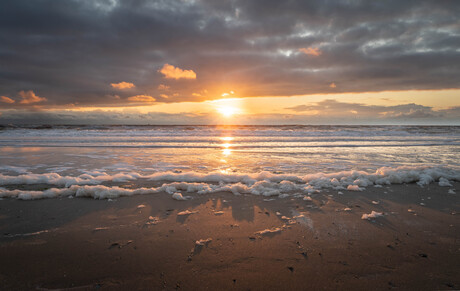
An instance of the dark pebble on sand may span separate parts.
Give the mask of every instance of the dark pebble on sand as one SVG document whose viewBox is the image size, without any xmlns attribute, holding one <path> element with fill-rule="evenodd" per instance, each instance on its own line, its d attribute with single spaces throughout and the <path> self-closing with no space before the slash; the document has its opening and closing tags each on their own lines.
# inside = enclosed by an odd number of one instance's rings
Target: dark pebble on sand
<svg viewBox="0 0 460 291">
<path fill-rule="evenodd" d="M 112 243 L 109 247 L 109 249 L 111 249 L 115 247 L 119 246 L 119 243 L 115 242 L 116 243 Z"/>
<path fill-rule="evenodd" d="M 454 288 L 454 285 L 451 283 L 447 283 L 445 284 L 447 287 Z"/>
</svg>

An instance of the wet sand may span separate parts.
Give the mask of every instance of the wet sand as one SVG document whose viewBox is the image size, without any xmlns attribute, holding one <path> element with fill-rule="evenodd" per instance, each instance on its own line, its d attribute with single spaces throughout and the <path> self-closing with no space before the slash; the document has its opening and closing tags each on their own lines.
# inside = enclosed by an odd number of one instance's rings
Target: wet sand
<svg viewBox="0 0 460 291">
<path fill-rule="evenodd" d="M 312 201 L 288 198 L 266 201 L 267 197 L 241 196 L 225 193 L 197 196 L 188 201 L 175 201 L 167 194 L 126 197 L 112 201 L 77 198 L 68 198 L 25 201 L 6 199 L 0 201 L 0 281 L 2 290 L 41 290 L 58 289 L 81 290 L 273 290 L 385 290 L 389 289 L 410 290 L 443 290 L 460 289 L 460 183 L 456 183 L 457 194 L 448 194 L 449 188 L 432 185 L 422 188 L 414 184 L 377 188 L 370 187 L 363 192 L 341 191 L 326 191 L 311 195 Z M 361 216 L 373 211 L 384 215 L 367 221 Z M 185 215 L 177 215 L 186 209 L 193 213 Z M 259 233 L 268 229 L 276 232 Z"/>
</svg>

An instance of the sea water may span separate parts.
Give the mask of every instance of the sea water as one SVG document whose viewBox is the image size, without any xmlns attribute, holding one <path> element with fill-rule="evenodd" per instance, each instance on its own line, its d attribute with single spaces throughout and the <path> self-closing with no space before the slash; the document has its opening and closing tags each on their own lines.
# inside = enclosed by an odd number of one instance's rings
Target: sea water
<svg viewBox="0 0 460 291">
<path fill-rule="evenodd" d="M 113 126 L 25 126 L 19 127 L 5 126 L 0 131 L 0 196 L 27 199 L 62 196 L 85 196 L 104 198 L 159 192 L 190 194 L 226 191 L 236 194 L 250 194 L 270 196 L 305 195 L 327 188 L 338 190 L 362 190 L 369 186 L 408 183 L 417 183 L 422 186 L 433 183 L 450 187 L 452 181 L 460 181 L 460 126 L 241 126 Z M 34 189 L 32 185 L 41 185 L 41 189 Z M 25 191 L 23 185 L 30 185 Z"/>
</svg>

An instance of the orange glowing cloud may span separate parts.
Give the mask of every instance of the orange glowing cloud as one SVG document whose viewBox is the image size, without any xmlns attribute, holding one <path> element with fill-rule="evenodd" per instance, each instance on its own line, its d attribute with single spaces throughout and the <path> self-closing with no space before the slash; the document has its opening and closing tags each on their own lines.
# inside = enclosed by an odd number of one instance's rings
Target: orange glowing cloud
<svg viewBox="0 0 460 291">
<path fill-rule="evenodd" d="M 170 89 L 170 86 L 164 85 L 165 84 L 160 84 L 158 87 L 159 90 L 166 90 Z"/>
<path fill-rule="evenodd" d="M 0 96 L 0 102 L 11 104 L 15 102 L 16 101 L 6 96 Z"/>
<path fill-rule="evenodd" d="M 336 88 L 337 87 L 335 83 L 332 83 L 328 86 L 331 88 Z"/>
<path fill-rule="evenodd" d="M 154 97 L 146 95 L 138 95 L 129 97 L 128 98 L 129 101 L 138 102 L 154 102 L 157 100 Z"/>
<path fill-rule="evenodd" d="M 322 54 L 321 50 L 317 49 L 319 48 L 307 47 L 309 48 L 300 48 L 299 51 L 308 55 L 315 56 L 320 56 Z"/>
<path fill-rule="evenodd" d="M 125 81 L 118 83 L 111 83 L 111 86 L 114 88 L 121 90 L 125 89 L 129 89 L 135 87 L 135 85 L 134 84 L 129 82 L 123 82 Z"/>
<path fill-rule="evenodd" d="M 40 102 L 47 101 L 47 99 L 42 97 L 37 96 L 32 90 L 28 90 L 30 91 L 20 91 L 18 95 L 23 99 L 18 103 L 23 104 L 29 104 L 36 103 Z"/>
<path fill-rule="evenodd" d="M 165 78 L 170 79 L 177 79 L 175 80 L 182 79 L 196 79 L 196 73 L 192 70 L 184 70 L 177 67 L 172 66 L 174 65 L 165 64 L 158 72 L 159 72 L 164 75 Z"/>
</svg>

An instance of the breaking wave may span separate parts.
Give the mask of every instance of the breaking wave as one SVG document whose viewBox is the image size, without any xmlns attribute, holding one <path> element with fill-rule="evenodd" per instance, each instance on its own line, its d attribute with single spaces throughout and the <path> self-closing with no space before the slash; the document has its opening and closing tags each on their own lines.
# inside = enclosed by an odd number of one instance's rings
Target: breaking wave
<svg viewBox="0 0 460 291">
<path fill-rule="evenodd" d="M 77 176 L 63 176 L 57 173 L 6 175 L 0 174 L 0 185 L 5 187 L 0 188 L 0 198 L 15 198 L 23 200 L 63 197 L 89 197 L 97 199 L 105 199 L 126 196 L 161 193 L 190 195 L 195 194 L 210 194 L 220 192 L 229 192 L 236 195 L 247 194 L 267 196 L 276 196 L 282 198 L 290 196 L 295 197 L 300 197 L 327 189 L 355 191 L 361 191 L 371 186 L 379 187 L 385 185 L 415 183 L 422 187 L 432 183 L 437 183 L 441 186 L 452 186 L 451 182 L 460 182 L 460 171 L 444 167 L 416 167 L 402 166 L 397 168 L 381 167 L 374 172 L 358 171 L 344 171 L 333 173 L 320 173 L 304 175 L 276 174 L 268 172 L 263 172 L 252 174 L 230 174 L 217 172 L 206 174 L 194 172 L 182 173 L 164 172 L 145 175 L 135 172 L 118 173 L 111 175 L 104 172 L 87 173 Z M 43 191 L 20 190 L 22 185 L 39 185 L 47 185 Z M 129 187 L 113 184 L 131 182 Z M 133 189 L 132 184 L 140 186 Z M 193 196 L 183 196 L 187 199 Z"/>
</svg>

